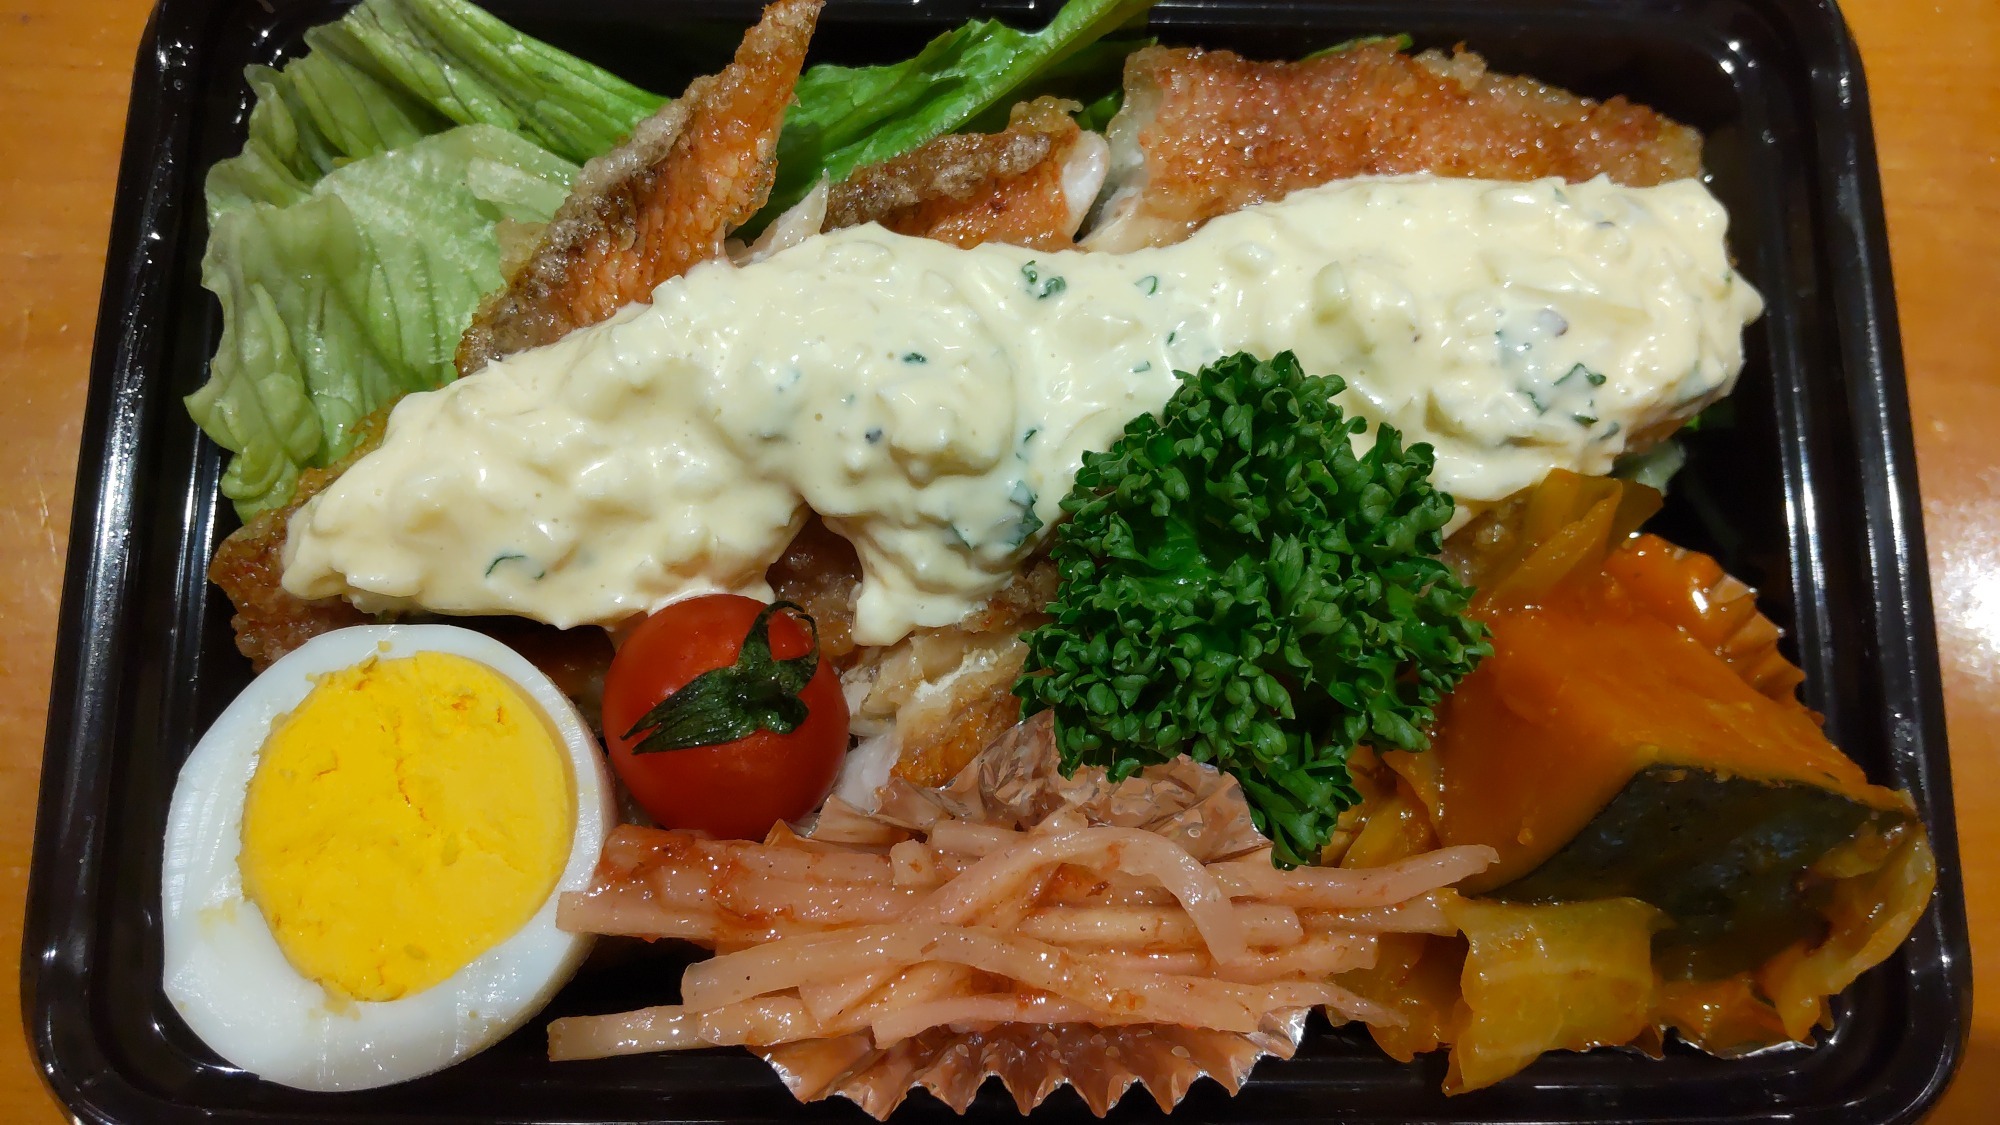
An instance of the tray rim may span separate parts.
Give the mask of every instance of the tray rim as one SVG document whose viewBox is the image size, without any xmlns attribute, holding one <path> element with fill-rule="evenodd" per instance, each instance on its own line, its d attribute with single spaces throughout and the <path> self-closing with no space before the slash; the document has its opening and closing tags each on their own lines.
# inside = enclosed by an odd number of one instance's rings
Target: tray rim
<svg viewBox="0 0 2000 1125">
<path fill-rule="evenodd" d="M 84 410 L 39 790 L 20 964 L 21 1011 L 37 1070 L 56 1100 L 79 1121 L 153 1120 L 152 1111 L 182 1112 L 133 1087 L 95 1050 L 83 1073 L 65 1064 L 79 1031 L 55 1013 L 60 951 L 85 941 L 92 928 L 74 924 L 103 861 L 101 827 L 115 761 L 89 750 L 108 741 L 118 708 L 120 641 L 135 627 L 131 543 L 141 524 L 134 496 L 142 433 L 160 401 L 148 401 L 144 382 L 166 353 L 160 313 L 172 292 L 175 258 L 146 233 L 170 227 L 188 203 L 190 177 L 206 173 L 184 160 L 193 114 L 184 112 L 201 77 L 181 31 L 197 32 L 203 0 L 158 0 L 141 37 L 131 87 Z M 1872 570 L 1877 669 L 1914 707 L 1896 718 L 1889 747 L 1923 798 L 1938 860 L 1938 886 L 1924 922 L 1939 933 L 1944 964 L 1941 982 L 1955 1009 L 1935 1066 L 1927 1074 L 1877 1090 L 1845 1107 L 1884 1122 L 1916 1121 L 1941 1096 L 1962 1058 L 1968 1036 L 1972 981 L 1927 555 L 1875 141 L 1862 61 L 1835 0 L 1744 0 L 1787 17 L 1808 16 L 1832 53 L 1832 67 L 1813 69 L 1806 91 L 1822 191 L 1813 233 L 1834 236 L 1841 266 L 1864 284 L 1831 286 L 1837 350 L 1849 367 L 1880 376 L 1843 381 L 1855 417 L 1881 421 L 1851 426 L 1863 487 L 1862 548 Z M 1160 7 L 1265 7 L 1259 0 L 1165 0 Z M 1607 6 L 1607 0 L 1540 1 L 1544 8 Z M 1779 1120 L 1789 1111 L 1739 1118 Z"/>
</svg>

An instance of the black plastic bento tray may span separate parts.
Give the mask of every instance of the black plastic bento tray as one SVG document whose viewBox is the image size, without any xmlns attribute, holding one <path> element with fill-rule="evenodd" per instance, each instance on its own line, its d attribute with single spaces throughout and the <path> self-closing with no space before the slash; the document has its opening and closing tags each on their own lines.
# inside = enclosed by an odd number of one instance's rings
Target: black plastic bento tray
<svg viewBox="0 0 2000 1125">
<path fill-rule="evenodd" d="M 1551 1055 L 1500 1086 L 1450 1100 L 1441 1095 L 1442 1057 L 1395 1065 L 1355 1030 L 1314 1025 L 1296 1060 L 1264 1063 L 1237 1099 L 1204 1082 L 1177 1111 L 1181 1120 L 1400 1122 L 1885 1122 L 1914 1120 L 1942 1091 L 1962 1052 L 1970 1001 L 1970 969 L 1917 490 L 1870 123 L 1859 60 L 1836 8 L 1813 0 L 1371 0 L 1162 0 L 1151 19 L 1160 39 L 1287 58 L 1358 35 L 1409 31 L 1420 46 L 1466 43 L 1494 65 L 1602 98 L 1622 93 L 1704 130 L 1712 185 L 1732 215 L 1732 249 L 1771 307 L 1746 338 L 1749 359 L 1730 421 L 1692 435 L 1689 464 L 1654 527 L 1756 585 L 1808 676 L 1806 698 L 1873 780 L 1914 793 L 1941 865 L 1936 899 L 1907 944 L 1836 1003 L 1837 1023 L 1815 1049 L 1787 1048 L 1726 1062 L 1674 1045 L 1659 1062 L 1621 1051 Z M 262 1082 L 215 1059 L 180 1021 L 161 991 L 159 859 L 169 796 L 184 756 L 250 674 L 232 645 L 225 600 L 203 577 L 214 544 L 235 522 L 216 494 L 223 458 L 192 424 L 178 400 L 203 382 L 220 315 L 199 282 L 204 171 L 240 147 L 249 99 L 241 68 L 295 55 L 305 30 L 347 7 L 329 0 L 162 0 L 139 51 L 88 394 L 24 937 L 21 990 L 29 1038 L 45 1079 L 78 1119 L 126 1122 L 436 1122 L 865 1120 L 843 1100 L 800 1107 L 760 1061 L 736 1050 L 549 1064 L 541 1018 L 486 1053 L 425 1080 L 360 1094 L 309 1094 Z M 652 89 L 670 93 L 724 61 L 757 9 L 753 0 L 506 0 L 496 14 Z M 1056 0 L 830 0 L 812 56 L 854 64 L 902 58 L 928 37 L 975 15 L 1045 23 Z M 673 998 L 676 962 L 653 960 L 585 971 L 548 1013 L 621 1010 Z M 1013 1104 L 991 1083 L 967 1116 L 985 1121 L 1014 1118 Z M 905 1122 L 946 1120 L 950 1111 L 919 1092 L 897 1114 Z M 1135 1089 L 1112 1114 L 1122 1120 L 1158 1117 L 1151 1099 Z M 1081 1099 L 1062 1091 L 1037 1116 L 1083 1118 Z"/>
</svg>

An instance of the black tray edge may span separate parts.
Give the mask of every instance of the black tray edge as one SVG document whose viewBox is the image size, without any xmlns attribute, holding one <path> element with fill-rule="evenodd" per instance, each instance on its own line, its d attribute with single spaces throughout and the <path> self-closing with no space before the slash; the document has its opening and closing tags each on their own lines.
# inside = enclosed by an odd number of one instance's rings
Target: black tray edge
<svg viewBox="0 0 2000 1125">
<path fill-rule="evenodd" d="M 1963 1061 L 1970 1034 L 1973 984 L 1933 602 L 1914 439 L 1872 114 L 1863 61 L 1849 25 L 1834 0 L 1819 0 L 1836 35 L 1837 72 L 1816 74 L 1812 92 L 1816 115 L 1847 122 L 1848 129 L 1822 132 L 1820 157 L 1833 197 L 1821 200 L 1826 224 L 1845 237 L 1828 248 L 1834 272 L 1852 275 L 1860 284 L 1835 288 L 1840 350 L 1851 366 L 1880 373 L 1877 379 L 1850 382 L 1851 406 L 1859 416 L 1884 418 L 1880 427 L 1856 427 L 1863 486 L 1880 491 L 1886 502 L 1864 522 L 1876 593 L 1873 609 L 1884 673 L 1903 678 L 1916 713 L 1895 717 L 1892 751 L 1921 778 L 1938 875 L 1929 910 L 1917 925 L 1936 934 L 1946 959 L 1946 984 L 1958 1007 L 1956 1025 L 1930 1073 L 1871 1099 L 1897 1123 L 1918 1121 L 1941 1098 Z M 1942 748 L 1937 769 L 1916 751 L 1922 743 Z"/>
<path fill-rule="evenodd" d="M 67 982 L 51 970 L 64 945 L 77 937 L 79 887 L 94 876 L 110 763 L 77 753 L 114 714 L 120 676 L 111 668 L 128 622 L 134 487 L 148 408 L 141 385 L 145 368 L 162 350 L 159 312 L 171 283 L 144 232 L 170 223 L 185 198 L 189 169 L 171 155 L 183 130 L 158 94 L 190 83 L 189 62 L 166 27 L 178 5 L 159 0 L 142 31 L 131 84 L 83 415 L 24 920 L 19 988 L 29 1047 L 43 1085 L 76 1120 L 115 1122 L 114 1101 L 132 1093 L 87 1035 L 76 1039 L 53 1018 L 54 992 Z M 69 627 L 87 620 L 97 627 L 89 631 Z"/>
</svg>

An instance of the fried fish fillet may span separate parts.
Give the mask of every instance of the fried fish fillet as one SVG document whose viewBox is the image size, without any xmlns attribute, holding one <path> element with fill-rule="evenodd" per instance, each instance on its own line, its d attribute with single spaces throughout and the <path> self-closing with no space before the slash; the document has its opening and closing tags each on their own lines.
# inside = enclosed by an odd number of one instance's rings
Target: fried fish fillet
<svg viewBox="0 0 2000 1125">
<path fill-rule="evenodd" d="M 958 625 L 918 629 L 895 645 L 857 650 L 851 632 L 861 570 L 855 548 L 816 517 L 809 518 L 767 576 L 778 598 L 800 605 L 816 622 L 822 655 L 840 669 L 852 701 L 857 734 L 894 733 L 894 774 L 922 785 L 939 785 L 954 775 L 993 739 L 1020 719 L 1020 705 L 1011 690 L 1025 663 L 1026 649 L 1018 634 L 1047 619 L 1043 611 L 1056 592 L 1057 574 L 1045 557 L 1032 560 L 978 612 Z"/>
<path fill-rule="evenodd" d="M 800 604 L 818 623 L 822 652 L 844 670 L 844 681 L 856 698 L 856 732 L 890 736 L 894 774 L 921 785 L 943 784 L 1020 717 L 1020 705 L 1011 690 L 1026 660 L 1020 631 L 1038 622 L 1056 587 L 1055 572 L 1045 559 L 1029 564 L 982 611 L 956 626 L 919 629 L 893 646 L 857 651 L 850 637 L 861 568 L 853 547 L 814 517 L 804 526 L 767 576 L 778 597 Z M 1014 106 L 1008 128 L 1000 133 L 946 135 L 884 163 L 862 168 L 831 190 L 826 207 L 825 230 L 878 222 L 890 230 L 967 247 L 998 241 L 1043 250 L 1068 249 L 1105 176 L 1107 148 L 1101 136 L 1081 130 L 1070 116 L 1071 103 L 1044 98 Z"/>
<path fill-rule="evenodd" d="M 816 622 L 822 655 L 840 671 L 851 709 L 851 730 L 865 739 L 881 738 L 890 774 L 923 786 L 942 785 L 994 739 L 1021 719 L 1021 704 L 1011 692 L 1028 655 L 1021 632 L 1047 620 L 1045 609 L 1057 591 L 1058 574 L 1046 557 L 1032 558 L 979 612 L 953 626 L 918 629 L 892 646 L 856 648 L 851 631 L 861 571 L 855 548 L 816 517 L 810 517 L 767 576 L 777 597 L 801 606 Z"/>
<path fill-rule="evenodd" d="M 919 629 L 892 646 L 865 649 L 841 677 L 851 702 L 853 731 L 867 740 L 886 735 L 885 749 L 894 753 L 888 772 L 919 785 L 934 786 L 949 780 L 993 740 L 1021 719 L 1021 702 L 1011 693 L 1028 656 L 1022 632 L 1047 620 L 1046 607 L 1056 594 L 1060 576 L 1045 556 L 1029 560 L 982 611 L 953 626 Z"/>
<path fill-rule="evenodd" d="M 1558 176 L 1575 182 L 1603 174 L 1624 185 L 1645 186 L 1699 174 L 1701 138 L 1695 130 L 1618 97 L 1600 103 L 1524 78 L 1491 73 L 1480 56 L 1469 51 L 1408 53 L 1374 42 L 1334 54 L 1292 62 L 1256 62 L 1225 51 L 1156 47 L 1136 51 L 1125 63 L 1125 103 L 1108 129 L 1112 155 L 1111 192 L 1085 248 L 1118 251 L 1179 241 L 1209 219 L 1295 190 L 1360 175 L 1418 173 L 1511 180 Z"/>
<path fill-rule="evenodd" d="M 874 221 L 895 232 L 970 247 L 996 241 L 1048 251 L 1068 249 L 1103 182 L 1108 168 L 1108 146 L 1101 136 L 1081 130 L 1069 115 L 1075 104 L 1046 97 L 1014 106 L 1007 129 L 995 134 L 946 134 L 893 159 L 857 170 L 832 189 L 825 228 L 831 230 Z"/>
<path fill-rule="evenodd" d="M 1102 181 L 1106 162 L 1102 138 L 1079 131 L 1059 100 L 1044 99 L 1015 107 L 1008 130 L 998 134 L 946 136 L 904 156 L 854 173 L 828 200 L 828 228 L 880 220 L 903 232 L 969 246 L 997 239 L 1045 249 L 1067 246 Z M 386 406 L 362 426 L 363 440 L 338 466 L 308 471 L 292 504 L 258 518 L 223 541 L 210 568 L 210 577 L 232 599 L 238 646 L 259 670 L 316 634 L 371 619 L 338 599 L 305 601 L 281 586 L 283 546 L 290 514 L 378 442 L 388 411 Z M 779 596 L 802 605 L 819 621 L 823 652 L 840 664 L 854 651 L 850 628 L 860 568 L 852 547 L 815 519 L 809 522 L 768 576 Z M 702 166 L 708 179 L 743 166 L 730 149 L 676 150 L 680 125 L 667 126 L 664 111 L 638 129 L 629 143 L 587 167 L 556 223 L 568 216 L 580 224 L 599 214 L 588 201 L 615 198 L 591 183 L 594 168 L 635 167 L 641 161 L 699 163 L 722 151 L 722 167 Z M 462 372 L 528 344 L 508 335 L 486 313 L 521 290 L 520 281 L 545 261 L 558 236 L 554 223 L 510 288 L 477 317 L 458 354 Z M 768 191 L 768 167 L 756 173 L 754 212 Z M 611 236 L 607 225 L 596 235 L 569 239 L 584 246 L 603 245 Z M 685 270 L 690 260 L 671 270 L 649 269 L 662 281 Z M 720 83 L 721 77 L 696 81 L 690 99 L 705 82 Z M 760 30 L 772 22 L 773 6 Z"/>
<path fill-rule="evenodd" d="M 809 517 L 778 560 L 767 570 L 766 578 L 778 599 L 795 603 L 814 619 L 822 655 L 839 668 L 851 666 L 856 648 L 852 635 L 861 569 L 858 554 L 850 542 L 827 527 L 817 515 Z"/>
<path fill-rule="evenodd" d="M 745 36 L 732 63 L 717 75 L 694 79 L 682 96 L 639 125 L 627 143 L 588 162 L 523 267 L 477 311 L 456 352 L 460 375 L 469 375 L 493 359 L 555 341 L 573 330 L 602 321 L 627 304 L 645 300 L 657 285 L 720 253 L 726 236 L 762 208 L 772 184 L 776 144 L 823 0 L 777 0 Z"/>
<path fill-rule="evenodd" d="M 1112 173 L 1125 181 L 1110 224 L 1086 243 L 1091 248 L 1125 248 L 1177 240 L 1210 217 L 1308 185 L 1356 174 L 1415 171 L 1521 179 L 1554 174 L 1577 180 L 1602 171 L 1625 183 L 1652 183 L 1698 172 L 1700 139 L 1693 131 L 1620 100 L 1598 105 L 1523 79 L 1487 75 L 1476 54 L 1404 56 L 1385 47 L 1366 47 L 1304 63 L 1259 64 L 1221 53 L 1149 49 L 1127 63 L 1128 108 L 1113 125 Z M 760 206 L 769 183 L 769 155 L 745 162 L 741 144 L 676 148 L 695 122 L 692 107 L 677 119 L 655 118 L 619 153 L 594 163 L 514 284 L 477 317 L 459 356 L 462 371 L 599 319 L 720 249 L 724 234 Z M 799 603 L 819 621 L 822 650 L 860 691 L 856 729 L 871 722 L 894 738 L 895 774 L 924 784 L 947 778 L 1019 716 L 1011 689 L 1025 655 L 1017 634 L 1039 620 L 1056 584 L 1047 563 L 1027 567 L 981 614 L 957 626 L 919 631 L 894 647 L 857 651 L 850 635 L 860 567 L 850 544 L 812 518 L 767 576 L 779 596 Z M 857 172 L 825 196 L 825 229 L 877 221 L 894 230 L 967 247 L 997 240 L 1042 249 L 1068 248 L 1106 173 L 1104 139 L 1078 129 L 1058 101 L 1044 99 L 1018 106 L 1001 134 L 943 136 L 910 153 Z M 287 511 L 263 518 L 225 542 L 210 573 L 238 605 L 239 648 L 265 663 L 319 631 L 366 619 L 343 602 L 303 603 L 277 585 Z M 674 182 L 698 184 L 708 226 L 674 225 L 680 265 L 655 269 L 638 246 L 642 231 L 667 229 L 635 215 L 664 198 L 665 163 L 693 161 Z M 602 281 L 659 274 L 624 298 L 599 305 L 555 300 L 573 271 L 579 294 Z M 720 167 L 755 178 L 724 187 L 709 182 Z M 624 169 L 627 189 L 607 190 L 607 169 Z M 783 3 L 772 6 L 753 38 L 770 26 Z M 733 71 L 755 54 L 748 38 Z M 804 233 L 822 226 L 815 209 Z M 550 279 L 538 297 L 534 277 Z M 338 472 L 311 480 L 315 490 Z"/>
</svg>

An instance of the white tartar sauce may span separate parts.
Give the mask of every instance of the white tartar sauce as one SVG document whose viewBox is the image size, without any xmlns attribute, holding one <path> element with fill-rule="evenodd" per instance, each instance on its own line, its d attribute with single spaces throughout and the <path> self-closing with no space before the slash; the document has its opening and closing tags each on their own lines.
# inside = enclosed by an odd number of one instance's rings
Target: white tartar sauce
<svg viewBox="0 0 2000 1125">
<path fill-rule="evenodd" d="M 363 608 L 522 615 L 562 626 L 614 623 L 699 591 L 728 590 L 768 597 L 763 575 L 811 508 L 857 546 L 863 566 L 856 639 L 889 644 L 916 626 L 949 625 L 984 603 L 1055 520 L 1084 452 L 1108 448 L 1130 418 L 1161 407 L 1186 372 L 1230 353 L 1295 351 L 1308 372 L 1343 375 L 1347 409 L 1436 447 L 1436 483 L 1466 507 L 1497 501 L 1560 468 L 1603 474 L 1633 435 L 1657 432 L 1729 390 L 1742 365 L 1741 329 L 1762 310 L 1759 296 L 1728 262 L 1723 207 L 1695 180 L 1631 189 L 1605 181 L 1510 183 L 1415 176 L 1342 181 L 1214 220 L 1182 244 L 1123 254 L 1033 251 L 999 244 L 965 249 L 863 226 L 811 238 L 752 266 L 709 261 L 658 288 L 651 303 L 396 406 L 383 442 L 292 518 L 283 584 L 301 597 L 344 596 Z"/>
</svg>

